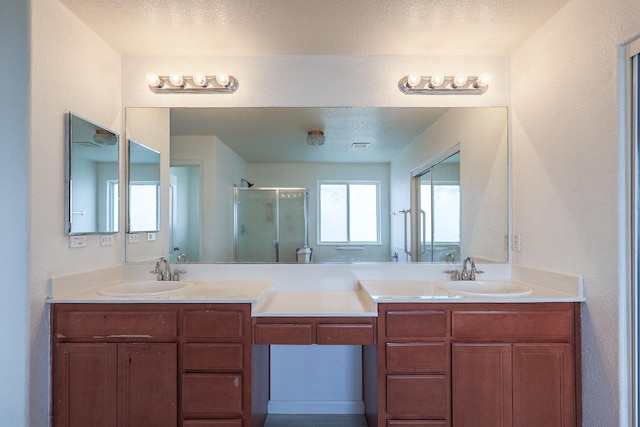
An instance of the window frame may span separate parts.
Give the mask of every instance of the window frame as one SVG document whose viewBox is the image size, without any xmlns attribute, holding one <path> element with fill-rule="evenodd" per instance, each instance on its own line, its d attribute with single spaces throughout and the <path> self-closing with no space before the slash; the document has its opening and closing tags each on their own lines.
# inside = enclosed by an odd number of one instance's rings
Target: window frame
<svg viewBox="0 0 640 427">
<path fill-rule="evenodd" d="M 316 241 L 317 245 L 322 246 L 378 246 L 382 245 L 382 237 L 381 233 L 382 229 L 381 204 L 381 181 L 375 180 L 319 180 L 317 183 L 317 234 Z M 361 241 L 351 240 L 350 235 L 350 221 L 349 200 L 350 194 L 349 187 L 352 185 L 374 185 L 376 189 L 376 241 Z M 323 185 L 347 185 L 347 214 L 346 218 L 347 234 L 347 241 L 322 241 L 322 214 L 321 189 Z"/>
</svg>

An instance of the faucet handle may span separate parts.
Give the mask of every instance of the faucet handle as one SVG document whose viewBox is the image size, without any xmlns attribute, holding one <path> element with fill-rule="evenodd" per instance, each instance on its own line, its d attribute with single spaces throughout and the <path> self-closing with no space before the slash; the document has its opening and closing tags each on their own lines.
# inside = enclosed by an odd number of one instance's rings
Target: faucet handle
<svg viewBox="0 0 640 427">
<path fill-rule="evenodd" d="M 175 281 L 179 281 L 180 279 L 180 275 L 182 274 L 186 274 L 187 272 L 186 270 L 182 269 L 174 269 L 171 280 Z"/>
<path fill-rule="evenodd" d="M 455 281 L 459 281 L 461 277 L 460 271 L 456 269 L 457 270 L 448 270 L 444 272 L 451 275 L 451 279 Z"/>
<path fill-rule="evenodd" d="M 476 274 L 483 274 L 484 272 L 484 271 L 472 269 L 472 270 L 469 275 L 469 280 L 476 280 Z"/>
</svg>

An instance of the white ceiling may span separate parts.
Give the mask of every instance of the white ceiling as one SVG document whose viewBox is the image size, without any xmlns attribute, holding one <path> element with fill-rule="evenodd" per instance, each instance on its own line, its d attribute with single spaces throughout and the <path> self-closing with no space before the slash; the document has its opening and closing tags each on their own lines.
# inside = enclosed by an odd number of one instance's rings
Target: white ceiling
<svg viewBox="0 0 640 427">
<path fill-rule="evenodd" d="M 567 0 L 111 0 L 60 0 L 74 13 L 113 47 L 124 55 L 201 56 L 318 55 L 507 55 L 565 4 Z M 248 161 L 297 161 L 388 162 L 401 145 L 409 143 L 444 112 L 439 109 L 360 109 L 296 109 L 228 110 L 182 109 L 172 110 L 172 134 L 216 134 Z M 309 147 L 303 142 L 308 130 L 324 130 L 328 142 L 322 147 Z M 371 142 L 370 148 L 363 150 L 349 149 L 353 142 Z M 285 148 L 277 151 L 275 141 L 284 142 Z"/>
<path fill-rule="evenodd" d="M 566 0 L 111 0 L 60 0 L 118 51 L 125 55 L 204 55 L 208 56 L 227 55 L 427 55 L 508 54 L 545 21 L 565 4 Z"/>
</svg>

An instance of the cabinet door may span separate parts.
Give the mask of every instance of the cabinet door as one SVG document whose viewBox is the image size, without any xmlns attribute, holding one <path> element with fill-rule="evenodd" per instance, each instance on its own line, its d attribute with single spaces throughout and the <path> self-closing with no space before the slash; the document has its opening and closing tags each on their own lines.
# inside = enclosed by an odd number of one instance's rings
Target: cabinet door
<svg viewBox="0 0 640 427">
<path fill-rule="evenodd" d="M 163 426 L 172 427 L 177 426 L 177 346 L 174 342 L 164 344 L 118 344 L 118 427 L 159 427 Z"/>
<path fill-rule="evenodd" d="M 514 426 L 521 427 L 550 426 L 566 427 L 575 425 L 575 394 L 574 357 L 571 344 L 560 343 L 556 344 L 514 344 L 513 351 L 514 388 L 513 392 L 514 418 Z"/>
<path fill-rule="evenodd" d="M 512 387 L 511 344 L 465 344 L 455 343 L 452 347 L 452 355 L 453 427 L 489 427 L 512 426 Z"/>
<path fill-rule="evenodd" d="M 103 427 L 116 427 L 117 344 L 57 344 L 54 355 L 53 382 L 54 393 L 53 402 L 53 425 L 57 427 L 84 427 L 88 426 Z"/>
</svg>

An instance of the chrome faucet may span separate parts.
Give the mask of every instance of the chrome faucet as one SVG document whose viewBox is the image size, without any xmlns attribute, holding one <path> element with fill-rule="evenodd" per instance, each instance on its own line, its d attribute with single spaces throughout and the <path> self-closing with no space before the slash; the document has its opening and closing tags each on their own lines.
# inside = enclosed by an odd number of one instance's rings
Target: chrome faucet
<svg viewBox="0 0 640 427">
<path fill-rule="evenodd" d="M 476 278 L 476 274 L 480 274 L 484 272 L 476 269 L 475 261 L 470 257 L 464 258 L 463 265 L 461 275 L 461 280 L 467 280 L 474 281 Z M 470 270 L 467 270 L 467 266 L 468 262 L 470 265 Z"/>
<path fill-rule="evenodd" d="M 160 257 L 156 262 L 155 268 L 150 272 L 156 275 L 158 281 L 168 281 L 172 280 L 172 277 L 170 265 L 168 259 L 164 257 Z"/>
</svg>

